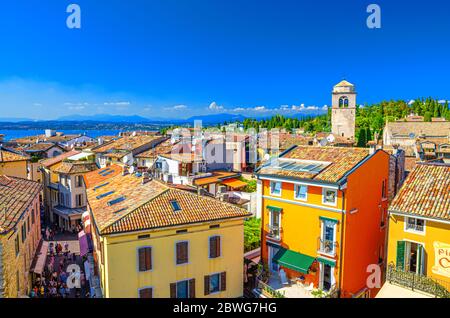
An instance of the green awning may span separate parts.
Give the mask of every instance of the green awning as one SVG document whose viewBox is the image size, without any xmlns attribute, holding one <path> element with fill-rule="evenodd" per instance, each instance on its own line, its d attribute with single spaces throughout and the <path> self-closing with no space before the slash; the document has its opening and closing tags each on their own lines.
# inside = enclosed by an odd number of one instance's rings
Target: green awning
<svg viewBox="0 0 450 318">
<path fill-rule="evenodd" d="M 281 208 L 273 206 L 267 206 L 268 209 L 276 212 L 281 212 L 282 210 Z"/>
<path fill-rule="evenodd" d="M 313 257 L 289 250 L 287 249 L 281 248 L 274 257 L 273 260 L 280 265 L 285 267 L 302 273 L 307 274 L 310 267 L 316 258 Z"/>
<path fill-rule="evenodd" d="M 336 266 L 336 262 L 332 260 L 330 260 L 320 257 L 318 257 L 317 260 L 318 261 L 324 264 L 334 267 Z"/>
<path fill-rule="evenodd" d="M 338 223 L 338 220 L 326 217 L 320 216 L 319 219 L 323 221 L 328 221 L 336 223 Z"/>
</svg>

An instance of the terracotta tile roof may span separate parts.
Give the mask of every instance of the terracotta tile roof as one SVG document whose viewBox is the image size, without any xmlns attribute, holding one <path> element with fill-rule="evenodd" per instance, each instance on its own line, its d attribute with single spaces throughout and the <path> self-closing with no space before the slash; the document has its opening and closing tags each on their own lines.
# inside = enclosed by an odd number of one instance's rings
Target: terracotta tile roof
<svg viewBox="0 0 450 318">
<path fill-rule="evenodd" d="M 1 163 L 8 162 L 22 161 L 29 160 L 29 158 L 18 153 L 14 151 L 0 146 L 0 161 Z"/>
<path fill-rule="evenodd" d="M 426 217 L 441 219 L 450 220 L 450 165 L 418 164 L 411 172 L 406 179 L 402 187 L 394 199 L 389 209 L 390 211 L 394 211 Z"/>
<path fill-rule="evenodd" d="M 143 184 L 143 177 L 139 177 L 134 174 L 121 175 L 110 175 L 103 179 L 103 182 L 89 185 L 87 189 L 87 196 L 90 208 L 96 225 L 102 234 L 108 234 L 135 231 L 209 221 L 235 217 L 244 217 L 249 216 L 248 212 L 233 205 L 195 194 L 190 192 L 172 188 L 155 179 Z M 176 199 L 182 211 L 175 212 L 170 203 Z M 99 173 L 96 171 L 89 174 Z"/>
<path fill-rule="evenodd" d="M 26 152 L 37 152 L 46 151 L 52 148 L 52 147 L 56 147 L 61 148 L 52 143 L 37 143 L 23 149 Z"/>
<path fill-rule="evenodd" d="M 173 145 L 172 145 L 170 140 L 166 140 L 151 149 L 144 152 L 140 153 L 135 156 L 137 158 L 149 158 L 154 159 L 160 154 L 167 154 L 171 152 L 172 150 Z"/>
<path fill-rule="evenodd" d="M 233 218 L 243 218 L 251 216 L 247 211 L 234 205 L 211 198 L 194 194 L 186 191 L 170 188 L 161 192 L 149 201 L 112 224 L 104 230 L 104 233 L 112 233 L 136 231 L 147 229 L 165 228 L 175 226 L 214 221 Z M 171 202 L 176 201 L 180 207 L 180 211 L 174 211 Z M 153 184 L 148 186 L 155 186 Z"/>
<path fill-rule="evenodd" d="M 68 152 L 67 152 L 55 157 L 42 160 L 41 162 L 40 160 L 41 165 L 42 165 L 48 168 L 49 167 L 64 160 L 65 159 L 78 154 L 82 152 L 74 150 L 73 150 Z"/>
<path fill-rule="evenodd" d="M 369 155 L 369 149 L 363 148 L 337 147 L 325 147 L 303 146 L 298 146 L 282 156 L 281 160 L 276 160 L 262 167 L 259 172 L 260 175 L 271 175 L 302 179 L 313 179 L 315 180 L 334 183 L 339 181 L 343 176 Z M 279 167 L 282 162 L 302 163 L 312 162 L 311 163 L 323 164 L 323 169 L 317 172 L 301 171 L 296 171 Z"/>
<path fill-rule="evenodd" d="M 39 195 L 41 188 L 40 183 L 24 179 L 23 179 L 1 175 L 0 178 L 0 233 L 9 231 L 18 223 L 23 213 L 37 196 Z"/>
<path fill-rule="evenodd" d="M 235 177 L 239 177 L 239 173 L 230 172 L 224 171 L 216 171 L 209 173 L 212 175 L 200 178 L 196 178 L 193 183 L 197 186 L 200 186 L 215 183 L 219 183 L 223 181 L 225 179 Z"/>
<path fill-rule="evenodd" d="M 87 188 L 95 187 L 97 185 L 112 177 L 122 173 L 123 172 L 123 168 L 121 166 L 113 164 L 106 168 L 102 169 L 95 170 L 91 172 L 86 173 L 83 177 Z M 99 172 L 108 172 L 108 174 L 104 175 L 103 174 L 99 174 Z"/>
<path fill-rule="evenodd" d="M 98 153 L 104 153 L 112 151 L 117 151 L 121 150 L 124 151 L 132 151 L 140 147 L 150 143 L 158 143 L 163 137 L 151 135 L 150 136 L 144 135 L 139 136 L 129 136 L 120 138 L 116 140 L 111 141 L 102 145 L 92 148 L 92 151 Z"/>
<path fill-rule="evenodd" d="M 31 144 L 36 143 L 37 140 L 42 141 L 44 141 L 46 137 L 44 136 L 46 135 L 36 135 L 34 136 L 29 136 L 20 138 L 12 139 L 11 142 L 14 142 L 20 144 Z"/>
<path fill-rule="evenodd" d="M 95 162 L 62 162 L 60 166 L 59 164 L 55 169 L 52 169 L 53 172 L 63 174 L 80 174 L 85 173 L 99 169 L 98 168 Z"/>
<path fill-rule="evenodd" d="M 424 135 L 429 138 L 431 137 L 442 138 L 448 138 L 450 134 L 450 122 L 389 122 L 386 126 L 386 131 L 394 138 L 398 137 L 409 138 L 415 138 Z"/>
</svg>

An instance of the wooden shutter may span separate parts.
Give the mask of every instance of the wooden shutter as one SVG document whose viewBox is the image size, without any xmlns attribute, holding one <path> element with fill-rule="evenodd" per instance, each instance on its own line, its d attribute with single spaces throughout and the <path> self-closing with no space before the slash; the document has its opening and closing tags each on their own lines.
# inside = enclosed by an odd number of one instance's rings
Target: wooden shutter
<svg viewBox="0 0 450 318">
<path fill-rule="evenodd" d="M 189 282 L 189 298 L 195 298 L 195 279 L 191 279 Z"/>
<path fill-rule="evenodd" d="M 205 296 L 210 294 L 210 276 L 204 276 L 204 294 Z"/>
<path fill-rule="evenodd" d="M 215 240 L 216 253 L 216 257 L 220 257 L 221 255 L 221 237 L 219 236 L 217 236 Z"/>
<path fill-rule="evenodd" d="M 396 267 L 401 270 L 404 270 L 404 265 L 405 247 L 405 242 L 403 241 L 397 241 L 397 262 Z"/>
<path fill-rule="evenodd" d="M 221 291 L 225 291 L 226 289 L 226 272 L 222 272 L 220 275 L 220 289 Z"/>
<path fill-rule="evenodd" d="M 152 250 L 149 246 L 148 248 L 145 248 L 145 264 L 146 270 L 151 270 L 152 268 Z"/>
<path fill-rule="evenodd" d="M 145 271 L 145 267 L 146 255 L 145 250 L 144 248 L 140 248 L 138 251 L 139 255 L 139 271 Z"/>
<path fill-rule="evenodd" d="M 171 283 L 170 286 L 170 298 L 177 298 L 176 291 L 176 283 Z"/>
<path fill-rule="evenodd" d="M 215 237 L 210 237 L 209 240 L 209 256 L 210 258 L 214 258 L 216 257 L 215 252 L 216 252 L 215 243 Z"/>
<path fill-rule="evenodd" d="M 144 288 L 146 289 L 142 289 L 139 291 L 140 297 L 141 298 L 153 298 L 153 289 L 151 288 Z"/>
<path fill-rule="evenodd" d="M 183 264 L 188 262 L 188 242 L 179 242 L 176 247 L 177 253 L 177 264 Z"/>
</svg>

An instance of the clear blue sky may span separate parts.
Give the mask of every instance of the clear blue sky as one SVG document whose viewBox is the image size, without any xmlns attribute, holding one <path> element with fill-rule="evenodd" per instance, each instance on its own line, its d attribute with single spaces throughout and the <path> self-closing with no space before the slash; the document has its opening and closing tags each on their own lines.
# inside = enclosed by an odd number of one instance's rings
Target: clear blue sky
<svg viewBox="0 0 450 318">
<path fill-rule="evenodd" d="M 257 0 L 26 0 L 2 1 L 0 9 L 0 117 L 29 117 L 42 119 L 77 113 L 137 114 L 148 117 L 185 117 L 198 114 L 233 112 L 246 115 L 273 112 L 282 112 L 302 111 L 309 106 L 321 107 L 330 103 L 332 86 L 344 78 L 357 85 L 359 103 L 370 103 L 388 99 L 409 99 L 422 96 L 450 99 L 450 2 L 445 0 L 414 1 L 410 0 L 349 0 L 345 1 Z M 80 4 L 82 12 L 82 30 L 71 30 L 66 27 L 66 7 L 71 3 Z M 369 3 L 378 3 L 382 10 L 382 29 L 368 29 L 366 8 Z"/>
</svg>

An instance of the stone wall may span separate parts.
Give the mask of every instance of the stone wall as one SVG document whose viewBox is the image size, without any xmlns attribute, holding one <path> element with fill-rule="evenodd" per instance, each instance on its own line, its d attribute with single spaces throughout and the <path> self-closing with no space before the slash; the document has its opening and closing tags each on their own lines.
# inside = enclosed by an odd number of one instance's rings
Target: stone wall
<svg viewBox="0 0 450 318">
<path fill-rule="evenodd" d="M 356 110 L 351 108 L 338 108 L 340 109 L 332 108 L 332 133 L 338 136 L 342 136 L 348 138 L 355 138 L 355 124 Z"/>
<path fill-rule="evenodd" d="M 21 218 L 16 227 L 16 231 L 12 230 L 0 236 L 0 246 L 2 246 L 2 251 L 0 261 L 3 273 L 3 296 L 6 298 L 14 298 L 29 294 L 31 283 L 31 279 L 30 268 L 38 247 L 41 236 L 39 202 L 39 196 L 37 196 L 33 202 L 24 213 Z M 25 222 L 30 223 L 30 229 L 29 233 L 27 224 L 27 234 L 25 242 L 22 243 L 22 226 Z M 19 253 L 16 255 L 15 241 L 17 237 L 20 243 L 19 248 Z M 31 215 L 33 210 L 35 214 L 35 221 L 33 225 Z M 19 287 L 16 285 L 19 281 Z"/>
</svg>

